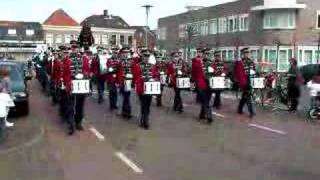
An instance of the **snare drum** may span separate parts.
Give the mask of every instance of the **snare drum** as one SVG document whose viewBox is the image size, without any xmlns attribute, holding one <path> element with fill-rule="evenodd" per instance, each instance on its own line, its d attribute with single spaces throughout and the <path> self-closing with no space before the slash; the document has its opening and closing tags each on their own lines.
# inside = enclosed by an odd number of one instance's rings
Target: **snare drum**
<svg viewBox="0 0 320 180">
<path fill-rule="evenodd" d="M 228 88 L 226 86 L 226 81 L 225 77 L 211 77 L 209 80 L 209 84 L 211 89 L 224 89 Z"/>
<path fill-rule="evenodd" d="M 191 87 L 190 82 L 190 78 L 177 78 L 176 80 L 176 84 L 178 89 L 190 89 Z"/>
<path fill-rule="evenodd" d="M 251 87 L 255 89 L 261 89 L 265 88 L 265 78 L 255 77 L 257 78 L 251 78 Z"/>
<path fill-rule="evenodd" d="M 149 82 L 144 82 L 144 94 L 147 95 L 160 95 L 161 93 L 161 83 L 157 81 L 147 81 Z"/>
<path fill-rule="evenodd" d="M 72 80 L 72 94 L 89 94 L 90 92 L 90 80 Z"/>
</svg>

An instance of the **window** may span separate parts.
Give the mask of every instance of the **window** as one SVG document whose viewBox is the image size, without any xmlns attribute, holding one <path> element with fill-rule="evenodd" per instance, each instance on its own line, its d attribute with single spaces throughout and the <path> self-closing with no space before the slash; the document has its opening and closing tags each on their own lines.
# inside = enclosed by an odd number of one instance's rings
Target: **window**
<svg viewBox="0 0 320 180">
<path fill-rule="evenodd" d="M 237 18 L 234 16 L 230 16 L 228 19 L 228 32 L 233 32 L 237 31 L 237 23 L 238 25 Z"/>
<path fill-rule="evenodd" d="M 312 52 L 313 54 L 312 50 L 305 50 L 304 53 L 304 59 L 307 63 L 308 64 L 313 64 L 312 57 Z"/>
<path fill-rule="evenodd" d="M 289 69 L 288 56 L 288 51 L 286 50 L 280 50 L 279 53 L 279 71 L 287 71 Z"/>
<path fill-rule="evenodd" d="M 179 38 L 184 38 L 186 34 L 186 25 L 184 24 L 179 24 L 178 34 Z"/>
<path fill-rule="evenodd" d="M 239 31 L 248 31 L 249 27 L 249 21 L 248 14 L 242 14 L 244 15 L 240 15 L 239 18 Z"/>
<path fill-rule="evenodd" d="M 46 43 L 50 45 L 54 44 L 53 43 L 53 35 L 51 34 L 46 34 Z"/>
<path fill-rule="evenodd" d="M 65 37 L 65 43 L 69 43 L 71 40 L 71 35 L 70 34 L 66 34 Z"/>
<path fill-rule="evenodd" d="M 227 30 L 227 18 L 219 18 L 219 22 L 218 31 L 220 33 L 225 33 Z"/>
<path fill-rule="evenodd" d="M 112 35 L 111 38 L 111 45 L 116 45 L 116 35 Z"/>
<path fill-rule="evenodd" d="M 206 21 L 204 22 L 199 23 L 200 25 L 200 35 L 207 35 L 208 33 L 208 22 Z"/>
<path fill-rule="evenodd" d="M 199 22 L 195 22 L 197 23 L 192 23 L 192 30 L 191 28 L 192 32 L 192 35 L 196 36 L 196 35 L 200 34 L 201 27 L 200 29 L 201 25 Z"/>
<path fill-rule="evenodd" d="M 62 43 L 62 38 L 63 40 L 62 35 L 56 35 L 55 43 L 59 44 Z"/>
<path fill-rule="evenodd" d="M 233 61 L 234 59 L 234 51 L 232 50 L 228 50 L 227 59 L 229 61 Z"/>
<path fill-rule="evenodd" d="M 295 11 L 291 10 L 275 10 L 271 11 L 266 11 L 264 15 L 264 29 L 294 29 L 295 27 Z"/>
<path fill-rule="evenodd" d="M 8 29 L 8 35 L 16 35 L 16 29 Z"/>
<path fill-rule="evenodd" d="M 209 23 L 209 34 L 216 34 L 218 29 L 216 28 L 218 28 L 217 23 L 217 19 L 212 19 L 214 20 L 210 20 Z"/>
<path fill-rule="evenodd" d="M 102 36 L 102 44 L 107 45 L 108 43 L 108 35 L 104 34 Z"/>
<path fill-rule="evenodd" d="M 224 50 L 222 52 L 222 60 L 227 60 L 227 52 L 228 51 Z"/>
<path fill-rule="evenodd" d="M 33 29 L 27 29 L 26 31 L 26 35 L 29 36 L 33 36 L 35 32 L 34 31 Z"/>
<path fill-rule="evenodd" d="M 259 50 L 252 50 L 250 51 L 251 59 L 253 59 L 254 61 L 258 61 L 259 59 Z"/>
<path fill-rule="evenodd" d="M 265 61 L 273 64 L 273 66 L 271 66 L 275 69 L 276 68 L 277 52 L 278 51 L 271 49 L 273 50 L 267 49 L 265 51 Z"/>
<path fill-rule="evenodd" d="M 159 35 L 158 36 L 159 40 L 166 40 L 167 36 L 167 28 L 166 27 L 162 27 L 160 28 L 159 29 Z"/>
<path fill-rule="evenodd" d="M 125 43 L 124 35 L 120 35 L 120 44 L 122 45 L 126 44 Z"/>
<path fill-rule="evenodd" d="M 320 11 L 317 11 L 317 15 L 316 19 L 317 17 L 316 22 L 316 29 L 320 29 Z"/>
<path fill-rule="evenodd" d="M 133 45 L 133 36 L 128 36 L 128 45 L 131 46 Z"/>
<path fill-rule="evenodd" d="M 96 44 L 100 45 L 101 43 L 101 38 L 100 34 L 94 34 L 93 37 L 94 35 L 95 44 Z"/>
</svg>

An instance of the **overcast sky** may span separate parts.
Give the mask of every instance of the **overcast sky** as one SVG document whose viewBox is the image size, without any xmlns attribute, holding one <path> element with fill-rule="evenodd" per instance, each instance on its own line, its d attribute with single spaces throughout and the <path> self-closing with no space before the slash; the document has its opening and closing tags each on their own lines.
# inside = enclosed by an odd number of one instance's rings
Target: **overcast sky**
<svg viewBox="0 0 320 180">
<path fill-rule="evenodd" d="M 185 6 L 189 5 L 206 6 L 210 6 L 226 2 L 232 1 L 234 0 L 1 0 L 0 20 L 30 21 L 37 21 L 42 23 L 51 13 L 57 9 L 62 8 L 72 17 L 80 23 L 84 18 L 93 14 L 102 14 L 103 9 L 108 9 L 110 14 L 121 16 L 123 19 L 131 25 L 145 25 L 146 20 L 145 15 L 145 10 L 141 6 L 147 3 L 155 6 L 151 10 L 149 22 L 152 29 L 156 28 L 158 18 L 172 15 L 186 11 L 185 10 Z"/>
</svg>

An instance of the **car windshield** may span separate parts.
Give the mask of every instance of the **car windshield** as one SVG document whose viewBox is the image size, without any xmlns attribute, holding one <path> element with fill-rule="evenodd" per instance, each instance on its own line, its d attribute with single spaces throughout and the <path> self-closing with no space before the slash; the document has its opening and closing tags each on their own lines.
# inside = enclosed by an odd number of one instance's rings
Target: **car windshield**
<svg viewBox="0 0 320 180">
<path fill-rule="evenodd" d="M 0 68 L 5 68 L 9 70 L 10 74 L 10 80 L 13 81 L 23 81 L 21 75 L 18 70 L 17 66 L 13 65 L 5 64 L 0 64 Z"/>
</svg>

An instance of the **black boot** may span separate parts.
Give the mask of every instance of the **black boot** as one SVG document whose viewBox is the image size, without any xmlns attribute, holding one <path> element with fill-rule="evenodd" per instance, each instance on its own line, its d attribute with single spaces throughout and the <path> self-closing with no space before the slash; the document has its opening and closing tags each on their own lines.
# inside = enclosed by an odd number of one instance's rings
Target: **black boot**
<svg viewBox="0 0 320 180">
<path fill-rule="evenodd" d="M 82 125 L 80 124 L 76 124 L 76 129 L 80 131 L 83 131 L 84 129 Z"/>
<path fill-rule="evenodd" d="M 70 126 L 68 129 L 68 135 L 72 136 L 74 134 L 74 130 L 75 131 L 73 126 Z"/>
</svg>

